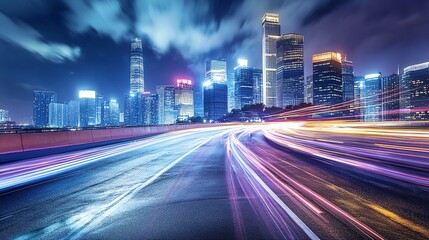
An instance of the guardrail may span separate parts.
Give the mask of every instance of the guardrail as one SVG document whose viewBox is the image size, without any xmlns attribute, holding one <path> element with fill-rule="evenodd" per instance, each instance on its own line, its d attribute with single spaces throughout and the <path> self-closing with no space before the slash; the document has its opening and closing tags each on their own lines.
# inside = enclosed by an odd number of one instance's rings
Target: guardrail
<svg viewBox="0 0 429 240">
<path fill-rule="evenodd" d="M 218 124 L 178 124 L 174 125 L 160 125 L 140 127 L 133 127 L 133 126 L 117 128 L 98 128 L 78 130 L 76 131 L 70 129 L 58 131 L 20 132 L 4 134 L 0 134 L 0 155 L 14 153 L 38 150 L 63 147 L 105 142 L 114 140 L 129 139 L 172 131 L 179 130 L 212 126 L 218 126 Z"/>
</svg>

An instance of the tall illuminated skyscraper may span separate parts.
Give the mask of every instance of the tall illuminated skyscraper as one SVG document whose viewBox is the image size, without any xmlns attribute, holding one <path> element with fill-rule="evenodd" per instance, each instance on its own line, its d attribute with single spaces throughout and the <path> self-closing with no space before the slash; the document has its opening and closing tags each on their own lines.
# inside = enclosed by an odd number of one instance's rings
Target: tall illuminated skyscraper
<svg viewBox="0 0 429 240">
<path fill-rule="evenodd" d="M 259 104 L 263 102 L 262 97 L 262 69 L 258 69 L 256 67 L 253 71 L 253 103 L 255 104 Z"/>
<path fill-rule="evenodd" d="M 277 92 L 276 87 L 276 72 L 277 68 L 276 59 L 276 42 L 280 35 L 280 30 L 279 15 L 271 13 L 265 13 L 262 19 L 262 69 L 263 73 L 262 82 L 262 95 L 263 103 L 268 107 L 276 106 L 277 102 L 276 97 Z"/>
<path fill-rule="evenodd" d="M 57 97 L 55 92 L 49 91 L 34 91 L 33 112 L 33 117 L 34 125 L 37 127 L 47 127 L 49 124 L 49 104 L 57 101 Z"/>
<path fill-rule="evenodd" d="M 374 74 L 370 74 L 366 75 L 362 86 L 363 100 L 362 98 L 363 107 L 362 111 L 364 120 L 366 122 L 372 122 L 383 121 L 382 97 L 382 78 L 380 73 L 376 73 Z"/>
<path fill-rule="evenodd" d="M 383 95 L 382 93 L 383 101 L 383 121 L 400 121 L 400 93 L 399 89 L 400 79 L 400 75 L 395 73 L 388 76 L 382 78 L 382 83 L 383 91 L 382 89 Z"/>
<path fill-rule="evenodd" d="M 286 34 L 277 39 L 276 46 L 277 51 L 276 55 L 277 69 L 276 75 L 277 83 L 277 106 L 283 108 L 287 106 L 297 106 L 304 102 L 304 36 L 297 34 Z"/>
<path fill-rule="evenodd" d="M 304 102 L 308 104 L 313 104 L 313 75 L 312 75 L 305 77 L 304 90 Z"/>
<path fill-rule="evenodd" d="M 404 71 L 400 86 L 401 95 L 400 99 L 401 111 L 401 118 L 404 120 L 429 120 L 429 112 L 428 108 L 429 104 L 429 62 L 413 65 L 405 68 Z"/>
<path fill-rule="evenodd" d="M 248 61 L 244 59 L 238 59 L 238 65 L 235 69 L 235 80 L 234 84 L 235 88 L 234 92 L 235 98 L 235 105 L 234 103 L 236 109 L 242 109 L 246 105 L 251 105 L 253 102 L 254 94 L 253 90 L 254 84 L 253 72 L 254 68 L 248 67 Z"/>
<path fill-rule="evenodd" d="M 49 106 L 49 126 L 51 127 L 62 128 L 68 126 L 68 106 L 67 104 L 55 103 L 50 103 Z"/>
<path fill-rule="evenodd" d="M 96 126 L 96 115 L 97 111 L 96 106 L 96 95 L 95 91 L 89 90 L 81 90 L 83 91 L 79 91 L 79 107 L 80 127 Z"/>
<path fill-rule="evenodd" d="M 348 105 L 348 109 L 344 110 L 343 113 L 344 116 L 353 116 L 356 109 L 355 110 L 354 100 L 353 102 L 354 96 L 354 69 L 353 62 L 344 58 L 342 61 L 342 94 L 343 102 L 348 102 L 347 107 Z"/>
<path fill-rule="evenodd" d="M 216 121 L 220 118 L 227 114 L 228 110 L 228 102 L 227 79 L 227 66 L 225 60 L 211 60 L 206 62 L 206 69 L 204 87 L 204 114 L 205 118 L 209 121 Z"/>
<path fill-rule="evenodd" d="M 194 105 L 193 84 L 191 80 L 185 79 L 177 79 L 176 81 L 175 98 L 175 109 L 177 110 L 178 114 L 178 118 L 180 121 L 184 121 L 190 118 L 190 117 L 194 117 Z"/>
<path fill-rule="evenodd" d="M 142 40 L 139 38 L 133 38 L 131 44 L 131 50 L 130 73 L 130 94 L 135 94 L 144 92 L 144 66 L 143 59 L 142 44 Z"/>
<path fill-rule="evenodd" d="M 329 106 L 341 103 L 343 98 L 342 97 L 342 59 L 340 53 L 332 52 L 323 53 L 314 55 L 312 59 L 313 65 L 313 105 L 322 105 Z M 319 116 L 323 117 L 333 117 L 341 114 L 338 112 L 333 112 L 321 115 Z"/>
<path fill-rule="evenodd" d="M 211 81 L 212 83 L 227 84 L 227 65 L 226 60 L 210 60 L 206 62 L 205 82 L 206 81 Z"/>
<path fill-rule="evenodd" d="M 4 122 L 9 121 L 9 117 L 8 114 L 9 114 L 8 110 L 2 109 L 0 109 L 0 122 Z"/>
<path fill-rule="evenodd" d="M 79 101 L 75 100 L 71 100 L 68 104 L 68 126 L 73 127 L 77 127 L 79 126 L 80 118 L 80 110 L 79 112 L 80 106 Z"/>
</svg>

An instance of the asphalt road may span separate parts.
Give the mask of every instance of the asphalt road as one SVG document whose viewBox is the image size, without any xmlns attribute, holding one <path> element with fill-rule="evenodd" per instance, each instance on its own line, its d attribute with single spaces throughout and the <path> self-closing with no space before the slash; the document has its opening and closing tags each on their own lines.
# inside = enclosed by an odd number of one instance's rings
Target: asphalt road
<svg viewBox="0 0 429 240">
<path fill-rule="evenodd" d="M 285 123 L 188 130 L 158 135 L 139 140 L 4 164 L 0 166 L 0 239 L 319 239 L 429 239 L 429 132 L 423 129 L 341 123 Z"/>
</svg>

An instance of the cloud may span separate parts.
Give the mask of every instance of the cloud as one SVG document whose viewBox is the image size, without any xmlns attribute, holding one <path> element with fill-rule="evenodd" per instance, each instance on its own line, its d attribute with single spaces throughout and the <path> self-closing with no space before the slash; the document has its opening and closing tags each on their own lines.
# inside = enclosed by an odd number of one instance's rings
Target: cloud
<svg viewBox="0 0 429 240">
<path fill-rule="evenodd" d="M 70 12 L 67 14 L 68 26 L 71 30 L 80 33 L 86 32 L 90 30 L 94 30 L 100 34 L 110 36 L 114 41 L 118 42 L 125 39 L 130 40 L 130 21 L 127 16 L 123 11 L 121 7 L 121 3 L 117 0 L 102 1 L 98 0 L 89 1 L 85 0 L 65 0 L 66 5 L 70 8 Z"/>
<path fill-rule="evenodd" d="M 1 38 L 11 43 L 21 47 L 45 59 L 55 63 L 61 63 L 67 60 L 75 61 L 80 55 L 80 47 L 72 47 L 65 44 L 53 42 L 47 42 L 40 33 L 33 28 L 21 22 L 14 21 L 7 16 L 0 12 L 0 26 L 2 26 L 0 32 L 0 38 Z"/>
</svg>

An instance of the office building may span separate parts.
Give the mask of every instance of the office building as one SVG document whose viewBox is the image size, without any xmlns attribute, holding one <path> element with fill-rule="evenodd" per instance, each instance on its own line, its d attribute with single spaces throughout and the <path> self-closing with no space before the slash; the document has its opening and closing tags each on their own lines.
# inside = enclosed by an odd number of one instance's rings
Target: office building
<svg viewBox="0 0 429 240">
<path fill-rule="evenodd" d="M 156 86 L 156 93 L 158 96 L 158 118 L 159 124 L 166 124 L 165 121 L 165 96 L 166 88 L 173 88 L 174 90 L 174 86 L 172 85 L 160 85 Z"/>
<path fill-rule="evenodd" d="M 277 68 L 276 59 L 276 42 L 280 35 L 280 30 L 279 15 L 271 13 L 265 13 L 262 19 L 262 62 L 263 66 L 262 69 L 263 73 L 262 82 L 262 96 L 263 102 L 267 107 L 271 107 L 276 106 L 277 102 L 276 97 L 277 92 L 276 85 L 276 72 Z"/>
<path fill-rule="evenodd" d="M 312 75 L 305 77 L 304 88 L 304 102 L 308 104 L 313 104 L 313 75 Z"/>
<path fill-rule="evenodd" d="M 204 93 L 203 91 L 204 105 L 204 117 L 209 121 L 217 121 L 226 114 L 228 113 L 228 101 L 227 78 L 227 66 L 225 60 L 210 60 L 206 62 L 206 66 L 205 81 L 203 85 Z"/>
<path fill-rule="evenodd" d="M 354 99 L 353 103 L 354 107 L 354 111 L 355 119 L 362 121 L 364 120 L 363 115 L 363 88 L 365 79 L 364 76 L 354 76 Z"/>
<path fill-rule="evenodd" d="M 49 104 L 57 102 L 57 97 L 55 92 L 51 91 L 34 91 L 33 112 L 33 118 L 34 126 L 37 127 L 48 127 L 49 125 Z"/>
<path fill-rule="evenodd" d="M 49 127 L 59 128 L 63 128 L 69 125 L 68 122 L 68 116 L 69 112 L 67 104 L 55 103 L 50 103 L 49 106 Z"/>
<path fill-rule="evenodd" d="M 9 113 L 8 110 L 4 109 L 0 109 L 0 122 L 5 122 L 10 121 L 9 117 Z"/>
<path fill-rule="evenodd" d="M 194 98 L 193 89 L 193 84 L 191 80 L 185 79 L 177 79 L 176 81 L 175 98 L 175 109 L 177 110 L 178 116 L 178 120 L 181 121 L 185 121 L 192 117 L 194 117 L 194 101 L 193 96 Z"/>
<path fill-rule="evenodd" d="M 83 90 L 79 91 L 79 109 L 80 127 L 82 127 L 95 126 L 96 124 L 96 95 L 95 91 L 89 90 Z"/>
<path fill-rule="evenodd" d="M 304 102 L 304 36 L 297 34 L 286 34 L 277 39 L 276 44 L 276 59 L 277 69 L 276 73 L 277 85 L 277 106 L 283 108 L 287 106 L 297 106 Z"/>
<path fill-rule="evenodd" d="M 204 116 L 204 109 L 203 96 L 203 92 L 201 88 L 200 90 L 194 91 L 194 115 L 195 117 L 199 117 L 203 118 Z"/>
<path fill-rule="evenodd" d="M 235 109 L 235 72 L 231 72 L 230 70 L 227 75 L 227 82 L 228 100 L 228 112 L 230 112 L 234 109 Z"/>
<path fill-rule="evenodd" d="M 249 67 L 247 60 L 243 59 L 238 59 L 238 66 L 234 68 L 234 75 L 235 81 L 234 80 L 235 91 L 234 89 L 235 101 L 234 108 L 238 109 L 242 109 L 244 106 L 253 104 L 254 100 L 254 79 L 253 75 L 254 69 Z"/>
<path fill-rule="evenodd" d="M 124 121 L 126 125 L 139 125 L 143 124 L 143 117 L 142 100 L 141 95 L 142 97 L 142 93 L 137 93 L 135 94 L 130 94 L 125 96 L 124 109 Z"/>
<path fill-rule="evenodd" d="M 131 42 L 131 50 L 130 73 L 130 94 L 135 95 L 138 93 L 140 93 L 144 92 L 144 66 L 143 59 L 142 40 L 139 38 L 134 38 Z"/>
<path fill-rule="evenodd" d="M 103 102 L 102 115 L 102 120 L 101 125 L 104 126 L 118 126 L 120 123 L 120 113 L 119 104 L 115 99 L 111 99 L 113 100 Z"/>
<path fill-rule="evenodd" d="M 79 121 L 80 123 L 80 106 L 79 101 L 75 100 L 71 100 L 68 104 L 68 126 L 73 127 L 78 127 L 80 126 Z"/>
<path fill-rule="evenodd" d="M 157 125 L 158 123 L 158 96 L 157 94 L 143 93 L 142 95 L 141 93 L 142 112 L 142 116 L 143 124 L 146 125 Z"/>
<path fill-rule="evenodd" d="M 323 53 L 314 55 L 312 59 L 313 65 L 313 101 L 314 105 L 320 105 L 331 106 L 342 102 L 342 59 L 340 53 L 332 52 Z M 319 117 L 334 117 L 342 114 L 336 110 L 331 111 L 317 116 Z"/>
<path fill-rule="evenodd" d="M 96 116 L 95 125 L 101 125 L 103 120 L 103 112 L 102 114 L 104 103 L 104 97 L 100 95 L 97 95 L 96 98 Z"/>
<path fill-rule="evenodd" d="M 400 99 L 401 111 L 401 118 L 404 120 L 408 120 L 412 121 L 419 120 L 429 120 L 429 108 L 428 110 L 429 102 L 429 62 L 424 63 L 413 65 L 405 68 L 404 71 L 400 86 L 401 95 Z"/>
<path fill-rule="evenodd" d="M 257 68 L 253 69 L 253 104 L 258 104 L 263 103 L 262 96 L 262 84 L 263 80 L 262 73 L 262 69 L 255 69 Z"/>
<path fill-rule="evenodd" d="M 363 106 L 362 110 L 363 120 L 366 122 L 372 122 L 383 121 L 382 116 L 383 118 L 382 111 L 382 78 L 380 72 L 375 74 L 371 74 L 365 75 L 361 91 L 362 91 L 362 97 L 363 97 L 362 101 Z"/>
<path fill-rule="evenodd" d="M 354 100 L 353 102 L 354 96 L 354 71 L 353 62 L 344 58 L 342 61 L 342 101 L 345 102 L 344 105 L 345 110 L 343 112 L 343 116 L 353 116 L 355 111 Z"/>
<path fill-rule="evenodd" d="M 382 108 L 383 112 L 383 121 L 400 121 L 400 93 L 399 89 L 400 79 L 400 74 L 392 74 L 382 78 L 382 93 L 383 104 Z"/>
</svg>

